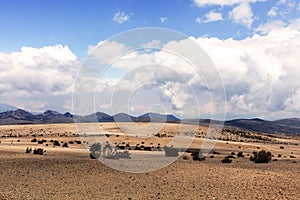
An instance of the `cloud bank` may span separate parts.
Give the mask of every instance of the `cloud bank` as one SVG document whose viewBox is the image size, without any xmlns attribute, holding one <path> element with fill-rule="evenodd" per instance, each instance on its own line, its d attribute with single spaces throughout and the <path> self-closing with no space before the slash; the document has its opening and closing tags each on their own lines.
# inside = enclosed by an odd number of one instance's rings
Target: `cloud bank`
<svg viewBox="0 0 300 200">
<path fill-rule="evenodd" d="M 126 91 L 131 91 L 130 95 L 134 101 L 124 102 L 128 105 L 128 112 L 134 114 L 140 114 L 155 108 L 161 109 L 151 111 L 160 111 L 180 115 L 183 108 L 185 112 L 185 117 L 198 117 L 198 110 L 202 117 L 209 117 L 210 112 L 218 110 L 218 103 L 214 104 L 211 101 L 211 94 L 215 95 L 217 102 L 226 102 L 227 118 L 244 117 L 259 117 L 267 119 L 272 119 L 290 117 L 299 117 L 300 109 L 300 70 L 298 62 L 300 55 L 300 19 L 291 22 L 288 26 L 278 21 L 268 22 L 257 29 L 257 34 L 242 40 L 235 40 L 231 38 L 223 40 L 218 38 L 208 37 L 190 38 L 201 46 L 211 58 L 219 72 L 223 80 L 226 93 L 226 100 L 219 95 L 217 85 L 206 86 L 206 82 L 214 82 L 203 74 L 199 76 L 187 61 L 177 56 L 173 56 L 163 49 L 171 47 L 178 50 L 183 54 L 189 54 L 195 56 L 193 50 L 181 48 L 185 41 L 176 42 L 172 41 L 163 45 L 158 41 L 147 43 L 146 47 L 156 44 L 162 45 L 162 49 L 152 50 L 145 49 L 127 52 L 128 46 L 114 41 L 102 41 L 98 43 L 105 46 L 106 51 L 98 51 L 95 45 L 89 47 L 90 55 L 101 55 L 101 64 L 110 64 L 111 68 L 107 73 L 112 76 L 105 76 L 96 84 L 86 88 L 96 90 L 96 109 L 106 112 L 111 113 L 111 101 L 115 89 L 127 95 Z M 76 79 L 76 75 L 82 64 L 67 46 L 56 45 L 39 48 L 23 47 L 19 52 L 5 53 L 0 53 L 0 96 L 2 103 L 12 104 L 18 107 L 34 111 L 40 111 L 51 108 L 60 111 L 70 111 L 72 95 Z M 163 102 L 164 110 L 158 106 L 152 106 Z M 194 96 L 197 96 L 199 101 L 195 103 Z M 127 79 L 120 80 L 125 73 Z"/>
</svg>

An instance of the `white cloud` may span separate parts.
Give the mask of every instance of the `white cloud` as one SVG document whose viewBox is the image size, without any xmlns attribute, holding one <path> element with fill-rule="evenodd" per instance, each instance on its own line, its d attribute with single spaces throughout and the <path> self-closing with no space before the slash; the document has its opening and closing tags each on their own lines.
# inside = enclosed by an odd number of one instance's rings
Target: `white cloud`
<svg viewBox="0 0 300 200">
<path fill-rule="evenodd" d="M 203 19 L 199 18 L 196 18 L 195 22 L 196 21 L 198 23 L 207 23 L 217 21 L 223 20 L 222 14 L 218 12 L 216 12 L 213 10 L 205 14 Z"/>
<path fill-rule="evenodd" d="M 129 20 L 130 19 L 130 15 L 128 14 L 123 13 L 125 12 L 120 12 L 120 11 L 116 13 L 115 14 L 113 18 L 113 22 L 114 21 L 120 24 L 121 24 Z"/>
<path fill-rule="evenodd" d="M 299 1 L 297 8 L 300 12 L 300 3 Z"/>
<path fill-rule="evenodd" d="M 126 45 L 118 43 L 114 41 L 104 40 L 106 41 L 101 41 L 96 45 L 90 45 L 88 48 L 88 55 L 96 58 L 103 64 L 108 64 L 118 57 L 125 53 L 128 49 L 126 46 Z"/>
<path fill-rule="evenodd" d="M 286 25 L 285 24 L 284 22 L 279 20 L 275 20 L 275 21 L 268 22 L 264 24 L 258 25 L 260 26 L 256 28 L 256 32 L 264 34 L 266 34 L 274 30 L 277 30 L 282 28 Z"/>
<path fill-rule="evenodd" d="M 230 18 L 234 21 L 234 23 L 243 25 L 249 28 L 250 28 L 254 20 L 253 17 L 253 13 L 251 7 L 248 3 L 245 2 L 241 4 L 232 9 L 229 13 Z"/>
<path fill-rule="evenodd" d="M 158 19 L 162 22 L 160 23 L 165 23 L 167 21 L 167 17 L 161 17 Z"/>
<path fill-rule="evenodd" d="M 201 7 L 206 6 L 212 6 L 216 5 L 223 6 L 231 6 L 243 3 L 249 3 L 262 2 L 267 0 L 194 0 L 194 4 L 197 6 Z"/>
<path fill-rule="evenodd" d="M 208 53 L 218 68 L 223 78 L 230 107 L 229 113 L 235 113 L 235 116 L 264 117 L 262 118 L 278 118 L 295 116 L 299 110 L 300 103 L 294 100 L 298 98 L 300 74 L 299 67 L 297 67 L 297 59 L 300 55 L 300 50 L 299 46 L 300 42 L 300 32 L 290 27 L 284 28 L 279 28 L 270 32 L 266 35 L 262 36 L 257 35 L 240 41 L 230 39 L 222 40 L 215 38 L 198 38 L 199 43 Z"/>
<path fill-rule="evenodd" d="M 124 69 L 126 73 L 134 73 L 124 82 L 119 87 L 125 90 L 132 90 L 141 86 L 143 81 L 149 83 L 155 81 L 157 85 L 149 86 L 136 91 L 147 91 L 137 97 L 136 103 L 139 102 L 141 104 L 136 106 L 130 104 L 130 109 L 136 114 L 140 114 L 146 109 L 150 107 L 152 102 L 160 102 L 167 112 L 177 114 L 182 108 L 189 112 L 189 117 L 196 117 L 199 109 L 202 115 L 209 114 L 213 110 L 218 110 L 217 105 L 210 103 L 210 94 L 214 94 L 218 102 L 225 101 L 228 117 L 259 117 L 271 119 L 296 116 L 300 111 L 300 86 L 299 82 L 300 78 L 300 74 L 298 62 L 300 55 L 300 43 L 299 20 L 293 21 L 289 26 L 283 26 L 282 22 L 278 21 L 273 22 L 260 26 L 260 32 L 264 31 L 265 35 L 259 35 L 255 34 L 251 37 L 246 38 L 242 40 L 210 38 L 206 37 L 198 38 L 193 39 L 206 51 L 213 61 L 218 69 L 223 80 L 226 91 L 227 99 L 220 98 L 213 88 L 215 86 L 210 87 L 210 92 L 205 85 L 205 81 L 212 83 L 215 77 L 204 75 L 205 80 L 200 76 L 184 61 L 174 55 L 174 57 L 164 51 L 164 48 L 178 50 L 177 52 L 184 56 L 189 55 L 191 58 L 195 54 L 193 49 L 185 48 L 183 44 L 188 41 L 172 41 L 165 45 L 161 51 L 147 52 L 134 52 L 123 56 L 111 66 L 116 69 L 120 68 Z M 173 71 L 171 72 L 160 67 L 149 67 L 139 71 L 139 67 L 148 63 L 154 63 L 160 66 L 169 66 Z M 193 94 L 198 95 L 199 102 L 198 106 L 193 100 Z M 107 95 L 101 93 L 100 98 Z M 156 88 L 151 92 L 151 88 Z"/>
<path fill-rule="evenodd" d="M 202 22 L 202 18 L 198 17 L 195 19 L 195 22 L 201 24 Z"/>
<path fill-rule="evenodd" d="M 278 14 L 277 13 L 278 8 L 276 7 L 272 7 L 270 11 L 268 12 L 268 16 L 270 17 L 274 17 Z"/>
<path fill-rule="evenodd" d="M 1 101 L 34 111 L 41 111 L 46 108 L 52 108 L 53 102 L 61 102 L 56 104 L 58 110 L 63 110 L 63 105 L 67 98 L 69 98 L 72 93 L 75 76 L 80 65 L 76 57 L 67 46 L 56 45 L 39 48 L 27 47 L 23 47 L 20 52 L 4 53 L 0 53 L 0 97 Z"/>
</svg>

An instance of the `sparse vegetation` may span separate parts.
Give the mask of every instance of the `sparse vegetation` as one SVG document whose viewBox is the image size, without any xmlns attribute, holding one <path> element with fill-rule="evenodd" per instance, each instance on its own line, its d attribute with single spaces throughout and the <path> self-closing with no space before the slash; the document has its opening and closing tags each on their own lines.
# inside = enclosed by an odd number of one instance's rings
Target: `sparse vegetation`
<svg viewBox="0 0 300 200">
<path fill-rule="evenodd" d="M 33 154 L 40 155 L 42 155 L 47 151 L 41 148 L 36 148 L 33 150 Z"/>
<path fill-rule="evenodd" d="M 257 154 L 257 152 L 253 152 L 253 154 L 250 158 L 250 160 L 256 163 L 268 163 L 270 162 L 272 158 L 272 154 L 268 151 L 263 150 L 259 151 Z"/>
<path fill-rule="evenodd" d="M 66 142 L 61 146 L 67 148 L 68 148 L 68 143 Z"/>
<path fill-rule="evenodd" d="M 225 158 L 220 161 L 223 163 L 231 163 L 233 160 L 230 159 L 229 156 L 226 156 Z"/>
<path fill-rule="evenodd" d="M 237 155 L 237 157 L 244 157 L 243 152 L 238 152 Z"/>
<path fill-rule="evenodd" d="M 96 143 L 92 144 L 89 150 L 90 151 L 90 155 L 89 153 L 91 159 L 98 159 L 100 157 L 101 153 L 101 147 L 100 143 Z"/>
<path fill-rule="evenodd" d="M 177 149 L 173 148 L 173 146 L 169 147 L 164 147 L 165 151 L 165 156 L 170 157 L 177 157 L 179 155 L 179 151 Z"/>
<path fill-rule="evenodd" d="M 27 147 L 25 151 L 25 153 L 31 153 L 32 152 L 32 148 L 31 147 Z"/>
<path fill-rule="evenodd" d="M 205 156 L 204 155 L 199 153 L 200 152 L 193 152 L 191 155 L 194 161 L 204 161 L 205 160 Z"/>
<path fill-rule="evenodd" d="M 187 155 L 183 155 L 182 158 L 184 160 L 189 160 L 189 157 Z"/>
<path fill-rule="evenodd" d="M 34 143 L 35 142 L 37 142 L 37 140 L 38 139 L 34 138 L 30 141 Z"/>
<path fill-rule="evenodd" d="M 53 143 L 54 146 L 60 146 L 60 143 L 56 140 L 54 140 Z"/>
</svg>

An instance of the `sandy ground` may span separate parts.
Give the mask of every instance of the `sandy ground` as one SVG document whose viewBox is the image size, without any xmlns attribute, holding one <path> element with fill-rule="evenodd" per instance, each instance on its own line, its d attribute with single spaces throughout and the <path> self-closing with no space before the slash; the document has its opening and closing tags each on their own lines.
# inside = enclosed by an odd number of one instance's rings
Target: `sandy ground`
<svg viewBox="0 0 300 200">
<path fill-rule="evenodd" d="M 294 145 L 300 142 L 297 138 L 283 138 L 285 145 L 280 144 L 232 141 L 217 141 L 213 150 L 221 154 L 209 154 L 205 161 L 193 161 L 188 153 L 184 153 L 187 160 L 180 158 L 173 163 L 158 170 L 145 173 L 130 173 L 116 170 L 106 166 L 99 161 L 90 159 L 87 150 L 83 144 L 69 144 L 69 148 L 53 147 L 49 142 L 50 138 L 61 142 L 65 142 L 85 139 L 78 137 L 73 124 L 63 124 L 61 125 L 38 125 L 4 126 L 0 127 L 0 179 L 0 199 L 123 199 L 231 199 L 300 199 L 300 145 Z M 118 131 L 114 124 L 100 124 L 108 132 L 113 131 L 115 135 L 110 135 L 110 140 L 119 144 L 126 143 L 133 145 L 142 143 L 146 146 L 167 145 L 172 138 L 149 138 L 129 137 Z M 257 164 L 250 162 L 248 154 L 263 149 L 270 151 L 278 161 L 273 161 L 267 164 Z M 142 154 L 162 156 L 164 152 L 129 151 L 133 156 L 132 160 L 122 159 L 118 161 L 134 163 Z M 245 158 L 235 158 L 231 164 L 222 164 L 220 160 L 232 152 L 236 153 L 240 151 L 244 152 Z M 46 150 L 45 155 L 26 154 L 25 150 L 28 146 L 33 148 L 40 147 Z M 203 142 L 203 138 L 198 138 L 193 141 L 192 147 L 199 147 Z M 177 130 L 174 124 L 166 126 L 164 131 L 170 133 Z M 43 144 L 29 142 L 34 138 L 48 140 Z M 10 133 L 12 137 L 1 137 Z M 144 167 L 137 164 L 134 166 L 138 168 Z M 203 131 L 206 127 L 200 127 Z M 282 155 L 279 159 L 278 154 Z"/>
</svg>

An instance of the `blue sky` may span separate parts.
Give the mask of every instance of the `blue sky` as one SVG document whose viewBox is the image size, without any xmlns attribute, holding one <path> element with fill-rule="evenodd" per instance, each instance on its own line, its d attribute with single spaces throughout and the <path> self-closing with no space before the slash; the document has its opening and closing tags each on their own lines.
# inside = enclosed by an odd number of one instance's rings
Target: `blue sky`
<svg viewBox="0 0 300 200">
<path fill-rule="evenodd" d="M 300 55 L 300 2 L 296 0 L 154 0 L 150 1 L 134 0 L 113 0 L 107 1 L 77 0 L 0 0 L 0 103 L 4 103 L 35 112 L 41 112 L 47 109 L 53 109 L 61 112 L 72 111 L 72 97 L 78 73 L 87 57 L 96 54 L 106 61 L 129 49 L 125 44 L 106 40 L 122 32 L 137 28 L 150 27 L 159 27 L 181 32 L 203 48 L 213 62 L 224 84 L 226 97 L 218 97 L 219 104 L 225 103 L 228 119 L 240 117 L 259 117 L 267 119 L 275 119 L 287 117 L 299 117 L 300 109 L 300 68 L 298 62 Z M 212 93 L 208 94 L 201 80 L 182 63 L 178 62 L 173 69 L 177 73 L 171 73 L 166 70 L 157 77 L 162 82 L 152 91 L 138 90 L 135 101 L 145 105 L 134 105 L 128 109 L 135 116 L 152 110 L 151 103 L 164 105 L 164 112 L 180 115 L 183 107 L 192 112 L 184 113 L 184 117 L 199 117 L 199 113 L 191 113 L 199 108 L 202 117 L 210 117 L 210 112 L 218 110 L 217 106 L 205 98 L 213 93 L 215 88 L 209 88 Z M 137 63 L 141 65 L 157 60 L 156 64 L 173 65 L 172 61 L 161 49 L 157 51 L 136 52 L 120 58 L 112 67 L 111 72 L 116 76 L 108 76 L 99 82 L 100 96 L 95 109 L 112 114 L 111 104 L 112 93 L 120 81 L 121 76 L 135 70 Z M 180 74 L 188 79 L 188 83 L 199 96 L 201 105 L 195 108 L 191 98 L 192 91 L 170 74 Z M 194 55 L 194 50 L 183 52 L 179 44 L 171 47 L 187 55 Z M 157 102 L 145 102 L 155 95 L 159 98 L 152 98 Z M 209 81 L 213 81 L 215 77 L 204 77 Z M 170 44 L 160 44 L 164 48 L 170 47 Z M 155 77 L 154 70 L 147 72 Z M 97 47 L 102 47 L 102 51 L 97 51 Z M 162 41 L 151 41 L 158 44 Z"/>
<path fill-rule="evenodd" d="M 44 1 L 30 0 L 23 1 L 17 0 L 0 0 L 0 20 L 1 28 L 0 36 L 1 40 L 0 51 L 5 52 L 17 51 L 23 46 L 39 47 L 58 44 L 68 45 L 77 56 L 81 59 L 85 59 L 88 45 L 96 43 L 122 31 L 128 30 L 134 28 L 149 26 L 169 28 L 179 31 L 187 35 L 198 37 L 204 35 L 216 37 L 224 39 L 229 38 L 241 39 L 251 35 L 255 32 L 255 28 L 271 19 L 267 13 L 275 6 L 278 1 L 274 0 L 252 3 L 250 5 L 252 9 L 255 19 L 250 28 L 233 22 L 227 14 L 238 4 L 228 6 L 216 5 L 210 5 L 198 6 L 195 2 L 187 0 L 157 0 L 149 1 L 131 0 L 127 1 L 121 0 L 104 1 L 62 0 L 42 0 Z M 219 21 L 199 24 L 195 20 L 198 18 L 204 18 L 205 14 L 211 11 L 214 11 L 222 14 L 223 19 Z M 122 23 L 118 23 L 113 20 L 114 15 L 118 12 L 123 13 L 129 16 L 129 20 Z M 295 8 L 289 13 L 280 20 L 287 21 L 299 17 L 299 11 Z M 288 9 L 281 5 L 281 10 Z M 160 18 L 166 19 L 163 24 Z"/>
</svg>

